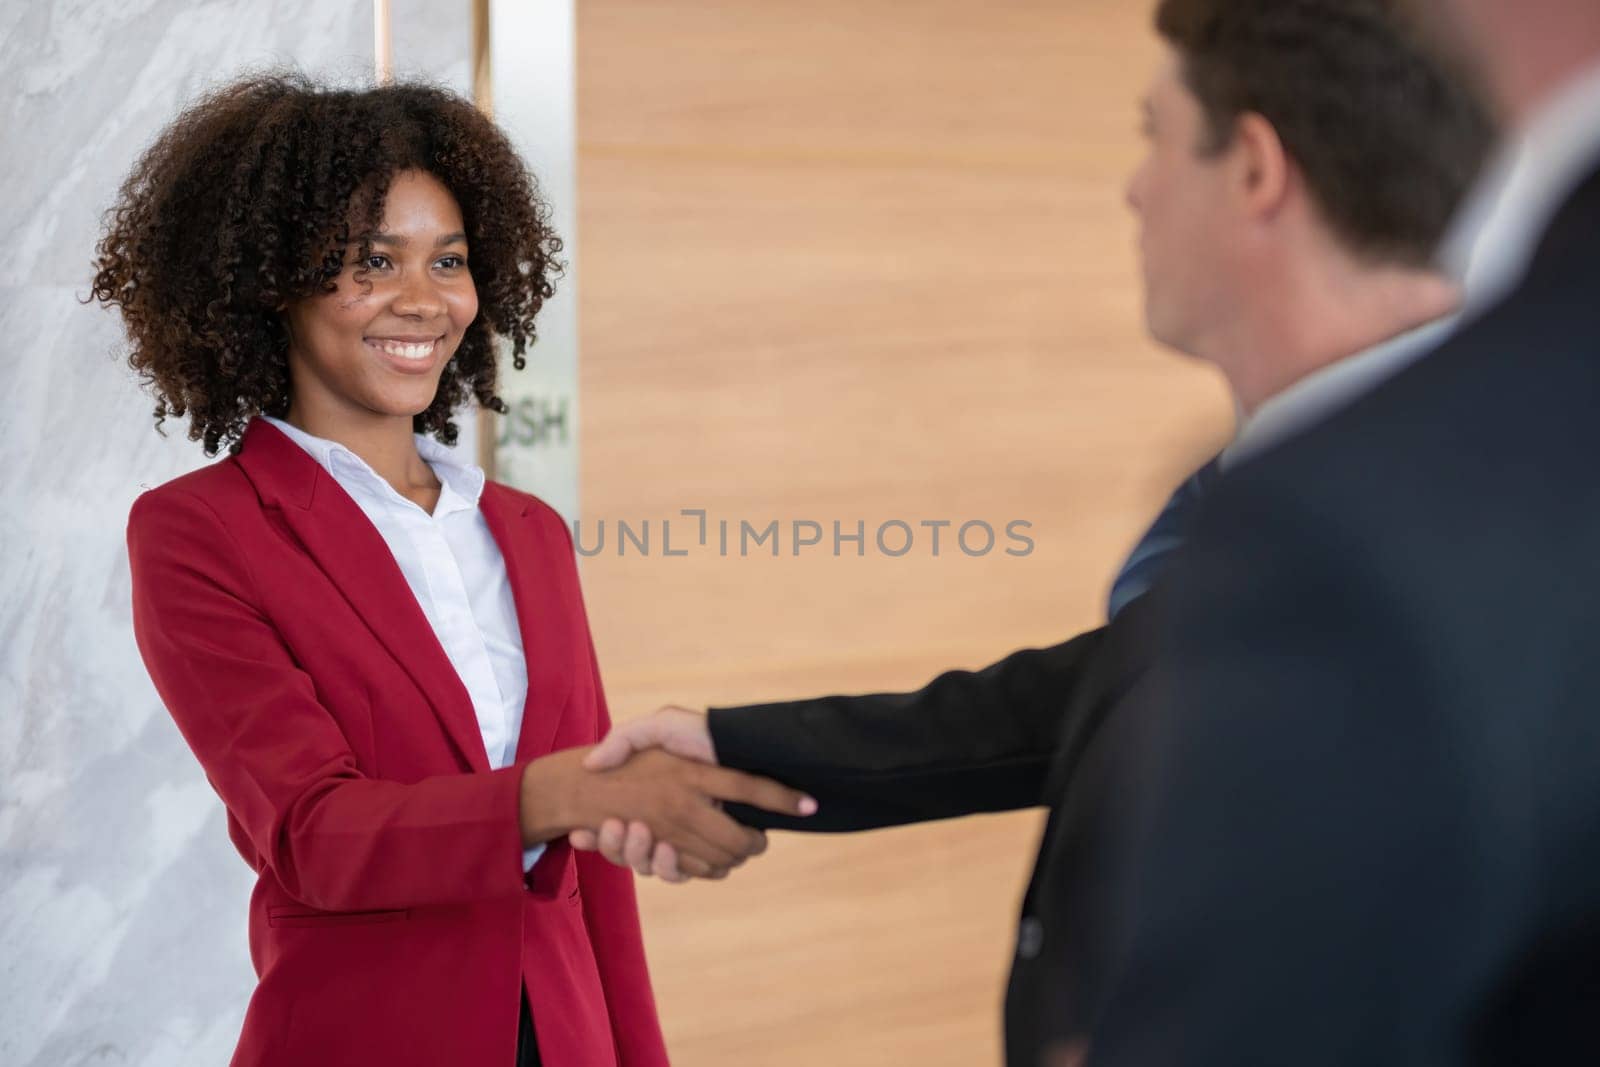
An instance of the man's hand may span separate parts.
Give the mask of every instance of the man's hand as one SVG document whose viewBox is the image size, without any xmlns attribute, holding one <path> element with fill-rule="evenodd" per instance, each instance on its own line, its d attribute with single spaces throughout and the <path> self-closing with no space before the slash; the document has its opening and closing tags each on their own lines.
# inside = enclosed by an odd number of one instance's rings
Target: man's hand
<svg viewBox="0 0 1600 1067">
<path fill-rule="evenodd" d="M 634 753 L 659 748 L 683 758 L 715 765 L 717 760 L 705 713 L 669 704 L 650 715 L 614 726 L 608 735 L 590 751 L 583 764 L 589 770 L 605 770 L 623 766 Z"/>
<path fill-rule="evenodd" d="M 810 798 L 769 780 L 680 758 L 663 751 L 640 752 L 623 766 L 592 771 L 581 764 L 586 750 L 576 749 L 556 753 L 530 763 L 524 773 L 522 792 L 522 827 L 525 846 L 557 838 L 579 828 L 602 826 L 609 821 L 640 824 L 653 841 L 672 848 L 677 872 L 695 877 L 720 878 L 751 855 L 765 850 L 765 835 L 740 825 L 720 810 L 720 801 L 731 801 L 787 814 L 805 814 Z"/>
<path fill-rule="evenodd" d="M 688 759 L 715 765 L 716 757 L 705 714 L 685 708 L 667 705 L 651 715 L 618 725 L 585 758 L 584 767 L 602 772 L 624 766 L 636 755 L 655 748 Z M 568 835 L 573 848 L 598 851 L 613 864 L 630 867 L 641 875 L 653 875 L 676 884 L 701 875 L 702 862 L 681 852 L 670 839 L 661 838 L 647 821 L 612 818 L 600 823 L 598 832 L 583 826 Z M 813 799 L 795 794 L 800 799 L 793 811 L 801 815 L 814 814 L 817 805 Z M 765 835 L 759 831 L 745 830 L 753 836 L 751 856 L 765 850 Z M 709 877 L 724 877 L 725 868 Z"/>
</svg>

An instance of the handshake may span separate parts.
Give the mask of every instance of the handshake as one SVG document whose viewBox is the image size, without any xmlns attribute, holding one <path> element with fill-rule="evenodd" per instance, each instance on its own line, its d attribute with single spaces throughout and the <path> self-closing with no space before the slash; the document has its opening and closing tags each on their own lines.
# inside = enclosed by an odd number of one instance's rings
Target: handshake
<svg viewBox="0 0 1600 1067">
<path fill-rule="evenodd" d="M 559 752 L 529 765 L 523 777 L 521 818 L 525 846 L 566 836 L 576 849 L 599 852 L 613 863 L 675 883 L 697 878 L 719 879 L 767 846 L 764 833 L 738 824 L 720 808 L 723 802 L 734 802 L 790 816 L 810 816 L 818 809 L 815 799 L 770 780 L 719 767 L 705 714 L 670 705 L 645 718 L 616 726 L 596 747 Z"/>
</svg>

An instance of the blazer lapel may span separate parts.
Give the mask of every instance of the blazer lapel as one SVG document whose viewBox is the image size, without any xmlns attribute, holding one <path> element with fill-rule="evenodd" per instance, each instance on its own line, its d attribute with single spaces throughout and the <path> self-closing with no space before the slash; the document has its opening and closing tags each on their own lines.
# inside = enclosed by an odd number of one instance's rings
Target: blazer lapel
<svg viewBox="0 0 1600 1067">
<path fill-rule="evenodd" d="M 382 644 L 428 698 L 442 726 L 466 762 L 475 770 L 487 772 L 490 768 L 472 701 L 381 535 L 338 483 L 310 456 L 269 423 L 256 418 L 243 437 L 238 459 L 261 494 L 263 504 L 278 508 L 288 528 Z"/>
<path fill-rule="evenodd" d="M 562 561 L 570 550 L 563 538 L 556 544 L 546 524 L 534 521 L 532 500 L 494 482 L 486 483 L 478 504 L 501 551 L 513 595 L 527 668 L 528 689 L 516 751 L 518 761 L 550 753 L 571 693 L 575 663 L 573 637 L 569 623 L 573 604 L 581 604 L 577 588 L 570 588 L 569 567 L 555 566 L 540 570 L 533 565 L 540 560 Z"/>
</svg>

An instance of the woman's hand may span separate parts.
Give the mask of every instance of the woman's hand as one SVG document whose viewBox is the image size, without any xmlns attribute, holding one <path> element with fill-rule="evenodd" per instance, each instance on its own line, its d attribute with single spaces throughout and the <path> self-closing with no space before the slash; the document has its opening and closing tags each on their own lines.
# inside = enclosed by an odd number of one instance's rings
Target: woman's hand
<svg viewBox="0 0 1600 1067">
<path fill-rule="evenodd" d="M 521 794 L 521 822 L 525 847 L 559 838 L 576 829 L 597 828 L 610 820 L 647 825 L 655 842 L 673 845 L 681 871 L 694 877 L 718 878 L 767 847 L 763 833 L 740 825 L 719 809 L 719 801 L 732 801 L 787 815 L 804 815 L 815 809 L 814 801 L 800 793 L 770 780 L 681 758 L 656 749 L 635 754 L 620 766 L 605 770 L 586 770 L 582 764 L 588 748 L 566 750 L 531 762 L 524 772 Z"/>
</svg>

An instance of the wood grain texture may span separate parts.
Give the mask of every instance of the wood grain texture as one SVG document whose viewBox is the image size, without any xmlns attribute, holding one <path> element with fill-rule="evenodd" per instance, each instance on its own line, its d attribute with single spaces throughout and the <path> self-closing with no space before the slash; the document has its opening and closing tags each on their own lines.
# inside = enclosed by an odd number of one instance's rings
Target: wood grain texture
<svg viewBox="0 0 1600 1067">
<path fill-rule="evenodd" d="M 974 3 L 951 0 L 585 0 L 578 6 L 583 541 L 591 546 L 606 519 L 606 549 L 583 563 L 588 603 L 614 712 L 623 719 L 670 700 L 695 705 L 916 686 L 944 668 L 980 666 L 1019 646 L 1056 642 L 1098 622 L 1110 573 L 1175 482 L 1227 434 L 1229 409 L 1215 375 L 1156 348 L 1143 337 L 1133 224 L 1121 196 L 1138 153 L 1136 100 L 1158 52 L 1144 4 L 1105 0 Z M 1041 820 L 1036 812 L 849 837 L 774 837 L 771 853 L 720 885 L 639 887 L 660 1004 L 674 1062 L 691 1065 L 962 1064 L 998 1061 L 1000 1002 L 1018 900 Z M 921 520 L 1031 522 L 1032 554 L 967 557 L 945 538 L 934 558 Z M 784 524 L 782 555 L 717 554 L 717 519 Z M 892 559 L 870 543 L 877 525 L 900 518 L 920 535 L 910 554 Z M 832 521 L 867 524 L 867 555 L 832 555 Z M 616 520 L 652 524 L 651 554 L 616 552 Z M 825 544 L 791 555 L 789 523 L 818 521 Z M 712 543 L 700 548 L 684 508 L 707 509 Z M 669 519 L 681 558 L 661 554 L 660 521 Z"/>
</svg>

